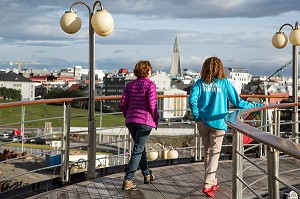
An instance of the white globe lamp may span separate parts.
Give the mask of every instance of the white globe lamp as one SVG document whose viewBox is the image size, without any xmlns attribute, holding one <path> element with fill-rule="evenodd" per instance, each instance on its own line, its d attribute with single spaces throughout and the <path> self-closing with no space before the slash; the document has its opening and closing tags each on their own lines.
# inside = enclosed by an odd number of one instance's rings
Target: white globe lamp
<svg viewBox="0 0 300 199">
<path fill-rule="evenodd" d="M 73 34 L 79 31 L 81 27 L 82 23 L 81 19 L 80 18 L 76 13 L 77 12 L 70 11 L 66 11 L 64 15 L 61 17 L 60 22 L 61 29 L 65 32 L 69 34 Z"/>
<path fill-rule="evenodd" d="M 178 154 L 177 150 L 176 150 L 172 147 L 168 152 L 167 157 L 168 155 L 168 159 L 174 159 L 178 158 Z"/>
<path fill-rule="evenodd" d="M 91 22 L 92 26 L 97 34 L 101 36 L 106 36 L 112 33 L 114 29 L 114 23 L 112 15 L 107 11 L 105 10 L 98 10 L 92 17 Z"/>
<path fill-rule="evenodd" d="M 272 38 L 272 45 L 276 48 L 281 49 L 283 48 L 287 45 L 288 41 L 288 37 L 282 32 L 276 32 L 274 36 Z"/>
<path fill-rule="evenodd" d="M 289 38 L 290 42 L 295 46 L 300 46 L 300 29 L 296 28 L 298 29 L 292 29 L 294 30 L 290 33 Z"/>
<path fill-rule="evenodd" d="M 151 147 L 149 151 L 148 151 L 146 155 L 147 155 L 147 159 L 152 160 L 156 160 L 158 156 L 158 152 L 156 150 Z"/>
</svg>

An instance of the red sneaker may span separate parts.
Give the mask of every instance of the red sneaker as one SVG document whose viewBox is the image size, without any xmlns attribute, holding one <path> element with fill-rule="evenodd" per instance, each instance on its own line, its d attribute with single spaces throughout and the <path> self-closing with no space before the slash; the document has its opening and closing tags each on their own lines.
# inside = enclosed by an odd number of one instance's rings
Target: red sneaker
<svg viewBox="0 0 300 199">
<path fill-rule="evenodd" d="M 215 186 L 213 186 L 209 188 L 203 188 L 202 192 L 205 194 L 206 194 L 206 196 L 210 197 L 214 197 L 213 188 Z"/>
<path fill-rule="evenodd" d="M 212 186 L 211 188 L 214 192 L 215 191 L 217 190 L 219 186 L 218 183 L 217 184 Z"/>
</svg>

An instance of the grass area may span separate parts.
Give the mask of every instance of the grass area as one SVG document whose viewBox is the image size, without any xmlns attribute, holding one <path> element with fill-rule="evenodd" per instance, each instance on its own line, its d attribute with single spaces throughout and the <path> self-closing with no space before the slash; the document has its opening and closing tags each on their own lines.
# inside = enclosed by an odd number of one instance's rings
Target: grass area
<svg viewBox="0 0 300 199">
<path fill-rule="evenodd" d="M 25 128 L 45 128 L 45 122 L 51 122 L 53 127 L 61 127 L 63 122 L 63 118 L 57 118 L 63 116 L 63 106 L 42 104 L 40 105 L 29 105 L 25 107 Z M 0 109 L 0 125 L 8 125 L 1 128 L 16 128 L 20 127 L 20 124 L 16 124 L 22 121 L 21 120 L 22 107 L 11 107 L 7 108 Z M 77 108 L 71 107 L 71 127 L 88 127 L 88 110 Z M 102 120 L 102 126 L 105 127 L 124 126 L 124 119 L 122 115 L 118 114 L 119 115 L 103 115 Z M 99 112 L 96 112 L 96 126 L 100 127 L 100 119 Z M 39 120 L 46 118 L 52 118 L 54 119 L 43 120 Z M 8 101 L 0 101 L 2 103 Z"/>
<path fill-rule="evenodd" d="M 33 144 L 32 144 L 23 144 L 24 147 L 26 148 L 41 149 L 47 150 L 51 150 L 51 149 L 50 145 Z M 10 143 L 5 146 L 17 147 L 21 147 L 22 145 L 21 143 Z"/>
</svg>

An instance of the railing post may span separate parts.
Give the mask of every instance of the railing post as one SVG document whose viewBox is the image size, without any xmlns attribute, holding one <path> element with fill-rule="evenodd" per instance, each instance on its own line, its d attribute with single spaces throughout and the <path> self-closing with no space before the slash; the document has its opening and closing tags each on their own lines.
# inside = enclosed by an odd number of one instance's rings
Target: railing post
<svg viewBox="0 0 300 199">
<path fill-rule="evenodd" d="M 22 109 L 21 120 L 21 128 L 22 142 L 22 154 L 24 151 L 24 140 L 25 126 L 25 105 L 22 105 Z"/>
<path fill-rule="evenodd" d="M 276 136 L 280 136 L 280 113 L 281 113 L 279 109 L 276 109 L 275 112 L 274 116 L 275 118 L 274 117 L 275 124 L 275 128 L 274 135 Z"/>
<path fill-rule="evenodd" d="M 262 113 L 263 124 L 265 127 L 264 126 L 263 131 L 267 132 L 268 134 L 268 127 L 267 123 L 268 125 L 268 120 L 267 115 L 267 113 L 268 115 L 267 110 L 264 110 L 262 111 L 263 115 Z M 267 153 L 267 149 L 265 145 L 262 145 L 263 151 L 262 156 L 266 157 Z"/>
<path fill-rule="evenodd" d="M 195 143 L 195 147 L 194 160 L 197 161 L 198 159 L 198 139 L 197 128 L 197 124 L 195 121 L 194 129 Z"/>
<path fill-rule="evenodd" d="M 278 177 L 279 173 L 279 151 L 270 147 L 267 147 L 268 151 L 267 159 L 268 183 L 268 194 L 269 198 L 275 199 L 279 199 L 280 194 L 279 191 L 279 184 L 277 180 L 276 181 L 276 177 Z"/>
<path fill-rule="evenodd" d="M 100 122 L 100 131 L 102 127 L 103 117 L 103 109 L 102 108 L 103 104 L 101 99 L 100 104 L 100 118 L 99 116 Z"/>
<path fill-rule="evenodd" d="M 197 122 L 195 122 L 194 129 L 196 136 L 196 151 L 198 150 L 199 152 L 196 153 L 198 153 L 197 156 L 198 157 L 200 158 L 196 159 L 201 161 L 202 159 L 202 138 L 201 138 L 199 133 L 198 131 Z M 199 137 L 199 142 L 197 142 L 197 141 Z"/>
<path fill-rule="evenodd" d="M 269 198 L 279 199 L 280 195 L 279 194 L 279 184 L 277 180 L 274 178 L 278 177 L 279 173 L 279 151 L 276 150 L 269 147 L 268 148 L 267 162 L 268 168 L 267 166 L 268 176 L 268 195 L 270 196 Z M 276 136 L 280 136 L 280 112 L 281 111 L 277 110 L 275 112 L 275 120 L 276 122 L 274 134 Z"/>
<path fill-rule="evenodd" d="M 124 136 L 123 147 L 123 164 L 127 163 L 126 162 L 126 155 L 127 141 L 127 137 L 126 128 L 125 130 Z"/>
<path fill-rule="evenodd" d="M 127 158 L 128 162 L 131 156 L 132 150 L 131 152 L 132 144 L 132 140 L 129 130 L 128 131 L 128 160 Z"/>
<path fill-rule="evenodd" d="M 233 167 L 232 174 L 232 198 L 235 199 L 242 199 L 243 197 L 243 185 L 241 181 L 238 179 L 243 179 L 243 158 L 236 152 L 243 153 L 242 136 L 242 134 L 236 131 L 235 130 L 232 136 L 232 169 Z"/>
<path fill-rule="evenodd" d="M 63 184 L 69 182 L 69 159 L 70 141 L 70 103 L 64 103 L 63 110 L 63 128 L 62 147 L 63 147 L 61 151 L 61 164 L 62 162 L 61 169 L 61 181 Z"/>
<path fill-rule="evenodd" d="M 120 164 L 120 153 L 121 155 L 120 151 L 121 137 L 120 138 L 122 130 L 121 131 L 120 129 L 119 134 L 116 140 L 117 140 L 117 144 L 116 142 L 117 146 L 118 156 L 117 160 L 119 166 Z"/>
</svg>

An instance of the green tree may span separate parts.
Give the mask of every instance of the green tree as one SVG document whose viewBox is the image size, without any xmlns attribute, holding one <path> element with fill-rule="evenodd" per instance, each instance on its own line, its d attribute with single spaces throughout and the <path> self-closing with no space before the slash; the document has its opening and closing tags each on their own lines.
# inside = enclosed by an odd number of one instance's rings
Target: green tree
<svg viewBox="0 0 300 199">
<path fill-rule="evenodd" d="M 20 101 L 22 98 L 21 91 L 19 90 L 14 89 L 10 88 L 1 87 L 0 90 L 0 96 L 4 97 L 3 98 L 3 99 L 10 100 Z"/>
<path fill-rule="evenodd" d="M 61 98 L 67 98 L 80 97 L 84 97 L 84 92 L 81 90 L 70 90 L 58 89 L 54 89 L 48 92 L 48 93 L 44 95 L 44 99 L 48 99 Z"/>
<path fill-rule="evenodd" d="M 81 90 L 70 90 L 58 89 L 54 89 L 48 92 L 48 93 L 44 95 L 44 99 L 48 99 L 63 98 L 68 98 L 83 97 L 85 96 L 84 92 Z M 71 106 L 81 108 L 85 108 L 87 102 L 75 102 L 71 104 Z"/>
</svg>

